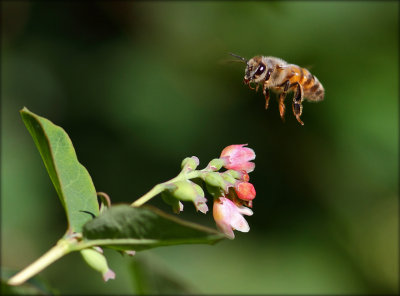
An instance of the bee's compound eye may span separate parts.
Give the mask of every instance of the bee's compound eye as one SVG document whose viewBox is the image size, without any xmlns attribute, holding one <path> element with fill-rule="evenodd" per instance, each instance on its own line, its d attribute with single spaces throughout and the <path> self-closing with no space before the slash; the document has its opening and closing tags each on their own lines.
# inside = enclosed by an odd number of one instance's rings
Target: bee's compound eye
<svg viewBox="0 0 400 296">
<path fill-rule="evenodd" d="M 260 64 L 260 65 L 257 70 L 255 74 L 256 75 L 258 76 L 262 74 L 262 72 L 263 74 L 266 68 L 264 64 Z"/>
</svg>

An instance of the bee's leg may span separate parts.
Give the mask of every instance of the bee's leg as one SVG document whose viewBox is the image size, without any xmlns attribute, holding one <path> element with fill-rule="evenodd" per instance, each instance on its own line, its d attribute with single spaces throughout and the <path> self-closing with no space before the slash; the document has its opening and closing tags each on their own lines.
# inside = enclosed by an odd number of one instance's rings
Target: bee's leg
<svg viewBox="0 0 400 296">
<path fill-rule="evenodd" d="M 279 107 L 280 115 L 282 119 L 283 120 L 284 120 L 285 110 L 284 100 L 285 100 L 287 92 L 289 88 L 289 84 L 290 84 L 289 80 L 288 80 L 282 84 L 283 90 L 280 95 L 279 98 Z"/>
<path fill-rule="evenodd" d="M 263 93 L 265 97 L 265 109 L 267 109 L 269 104 L 270 94 L 269 89 L 267 89 L 266 84 L 264 84 L 263 89 Z"/>
<path fill-rule="evenodd" d="M 258 91 L 260 84 L 257 84 L 256 87 L 255 91 L 258 92 Z"/>
<path fill-rule="evenodd" d="M 270 79 L 271 73 L 274 71 L 271 67 L 267 72 L 265 78 L 263 86 L 263 93 L 265 97 L 265 109 L 267 109 L 269 105 L 269 101 L 270 97 L 269 89 L 267 89 L 268 85 L 268 80 Z"/>
<path fill-rule="evenodd" d="M 302 125 L 304 125 L 304 124 L 300 118 L 303 109 L 302 102 L 304 99 L 303 89 L 299 83 L 297 83 L 295 84 L 296 88 L 295 93 L 293 97 L 293 102 L 292 106 L 293 112 L 296 117 L 297 121 Z"/>
</svg>

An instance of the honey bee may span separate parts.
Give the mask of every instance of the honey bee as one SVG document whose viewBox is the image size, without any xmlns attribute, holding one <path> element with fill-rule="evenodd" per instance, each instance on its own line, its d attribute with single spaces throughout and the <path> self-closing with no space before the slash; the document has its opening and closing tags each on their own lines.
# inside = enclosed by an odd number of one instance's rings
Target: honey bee
<svg viewBox="0 0 400 296">
<path fill-rule="evenodd" d="M 267 56 L 256 56 L 248 60 L 231 52 L 230 54 L 246 63 L 245 75 L 243 81 L 251 89 L 258 91 L 260 85 L 263 85 L 263 93 L 265 97 L 265 108 L 268 109 L 270 95 L 269 90 L 271 89 L 280 92 L 279 101 L 279 109 L 282 120 L 284 120 L 285 108 L 284 101 L 288 92 L 294 91 L 292 107 L 293 112 L 298 122 L 302 125 L 305 123 L 300 119 L 303 109 L 302 102 L 306 99 L 315 102 L 323 100 L 325 91 L 319 80 L 306 69 L 294 64 L 289 64 L 285 61 L 279 58 Z M 256 84 L 256 88 L 251 86 L 252 83 Z"/>
</svg>

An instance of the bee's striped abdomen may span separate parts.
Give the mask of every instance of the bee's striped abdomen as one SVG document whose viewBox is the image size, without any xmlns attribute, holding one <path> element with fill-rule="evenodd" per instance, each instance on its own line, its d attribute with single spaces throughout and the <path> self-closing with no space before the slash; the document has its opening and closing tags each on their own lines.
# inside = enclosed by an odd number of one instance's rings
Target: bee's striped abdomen
<svg viewBox="0 0 400 296">
<path fill-rule="evenodd" d="M 303 88 L 305 98 L 311 101 L 319 101 L 323 99 L 324 97 L 324 89 L 322 85 L 316 77 L 310 73 L 307 69 L 303 69 L 303 73 L 308 73 L 304 76 L 303 81 L 300 82 Z"/>
<path fill-rule="evenodd" d="M 319 101 L 323 99 L 324 95 L 324 89 L 322 85 L 317 78 L 313 75 L 306 69 L 300 67 L 296 65 L 290 65 L 290 69 L 287 73 L 286 79 L 289 79 L 291 86 L 298 82 L 302 86 L 304 93 L 305 98 L 311 101 Z"/>
</svg>

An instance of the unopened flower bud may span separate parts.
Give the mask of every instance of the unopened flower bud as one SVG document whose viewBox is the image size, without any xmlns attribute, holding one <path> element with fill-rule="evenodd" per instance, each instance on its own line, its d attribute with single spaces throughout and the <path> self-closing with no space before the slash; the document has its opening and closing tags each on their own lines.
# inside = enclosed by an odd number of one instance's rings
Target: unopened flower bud
<svg viewBox="0 0 400 296">
<path fill-rule="evenodd" d="M 207 199 L 203 196 L 205 196 L 203 189 L 198 184 L 194 183 L 193 182 L 193 187 L 194 187 L 198 195 L 194 201 L 194 204 L 197 210 L 205 214 L 208 212 L 208 208 L 207 203 L 206 205 Z"/>
<path fill-rule="evenodd" d="M 224 191 L 218 187 L 212 186 L 206 183 L 206 188 L 208 192 L 212 197 L 216 198 L 222 195 Z"/>
<path fill-rule="evenodd" d="M 250 201 L 254 199 L 256 195 L 256 192 L 254 187 L 253 184 L 252 184 L 248 182 L 237 182 L 234 187 L 237 195 L 241 200 Z"/>
<path fill-rule="evenodd" d="M 247 172 L 243 170 L 242 171 L 238 171 L 230 169 L 226 171 L 225 170 L 224 174 L 228 174 L 235 178 L 235 179 L 240 180 L 247 182 L 250 180 L 249 176 Z"/>
<path fill-rule="evenodd" d="M 198 195 L 204 197 L 205 195 L 203 190 L 201 186 L 193 182 L 192 185 L 196 191 Z"/>
<path fill-rule="evenodd" d="M 223 166 L 225 162 L 224 161 L 224 160 L 217 158 L 212 160 L 211 160 L 207 166 L 207 167 L 213 171 L 217 171 L 221 169 Z"/>
<path fill-rule="evenodd" d="M 241 172 L 231 169 L 227 170 L 224 173 L 224 174 L 229 175 L 236 179 L 240 179 L 241 174 L 239 173 Z"/>
<path fill-rule="evenodd" d="M 179 214 L 182 210 L 183 212 L 183 204 L 169 192 L 162 192 L 161 195 L 162 198 L 164 202 L 165 202 L 169 205 L 172 206 L 172 209 L 175 214 Z"/>
<path fill-rule="evenodd" d="M 207 200 L 204 196 L 204 192 L 200 186 L 188 180 L 183 181 L 179 181 L 174 183 L 176 189 L 169 191 L 173 196 L 173 197 L 179 200 L 185 201 L 189 201 L 193 202 L 197 210 L 203 212 L 201 213 L 205 213 L 209 210 L 206 204 Z M 179 209 L 182 210 L 184 206 L 180 204 L 181 208 Z M 175 208 L 176 210 L 176 205 Z"/>
<path fill-rule="evenodd" d="M 229 187 L 231 187 L 237 182 L 238 182 L 232 175 L 228 174 L 226 174 L 226 172 L 222 173 L 221 175 L 225 181 L 231 185 L 233 185 Z"/>
<path fill-rule="evenodd" d="M 183 170 L 191 171 L 196 169 L 199 164 L 199 159 L 195 156 L 191 156 L 193 157 L 188 157 L 183 160 L 181 164 L 182 171 Z"/>
<path fill-rule="evenodd" d="M 211 173 L 206 173 L 204 176 L 204 181 L 208 184 L 215 187 L 218 187 L 227 192 L 228 188 L 226 181 L 223 178 L 220 173 L 214 172 L 209 172 Z"/>
<path fill-rule="evenodd" d="M 110 279 L 114 279 L 115 277 L 115 273 L 110 269 L 109 269 L 105 256 L 92 248 L 88 248 L 80 251 L 81 254 L 84 259 L 88 264 L 90 266 L 94 269 L 102 273 L 104 281 L 108 281 Z"/>
<path fill-rule="evenodd" d="M 171 191 L 170 191 L 173 196 L 180 200 L 185 201 L 194 201 L 197 195 L 197 192 L 193 185 L 194 183 L 190 181 L 186 180 L 182 181 L 179 181 L 174 183 L 175 187 L 177 188 Z"/>
</svg>

